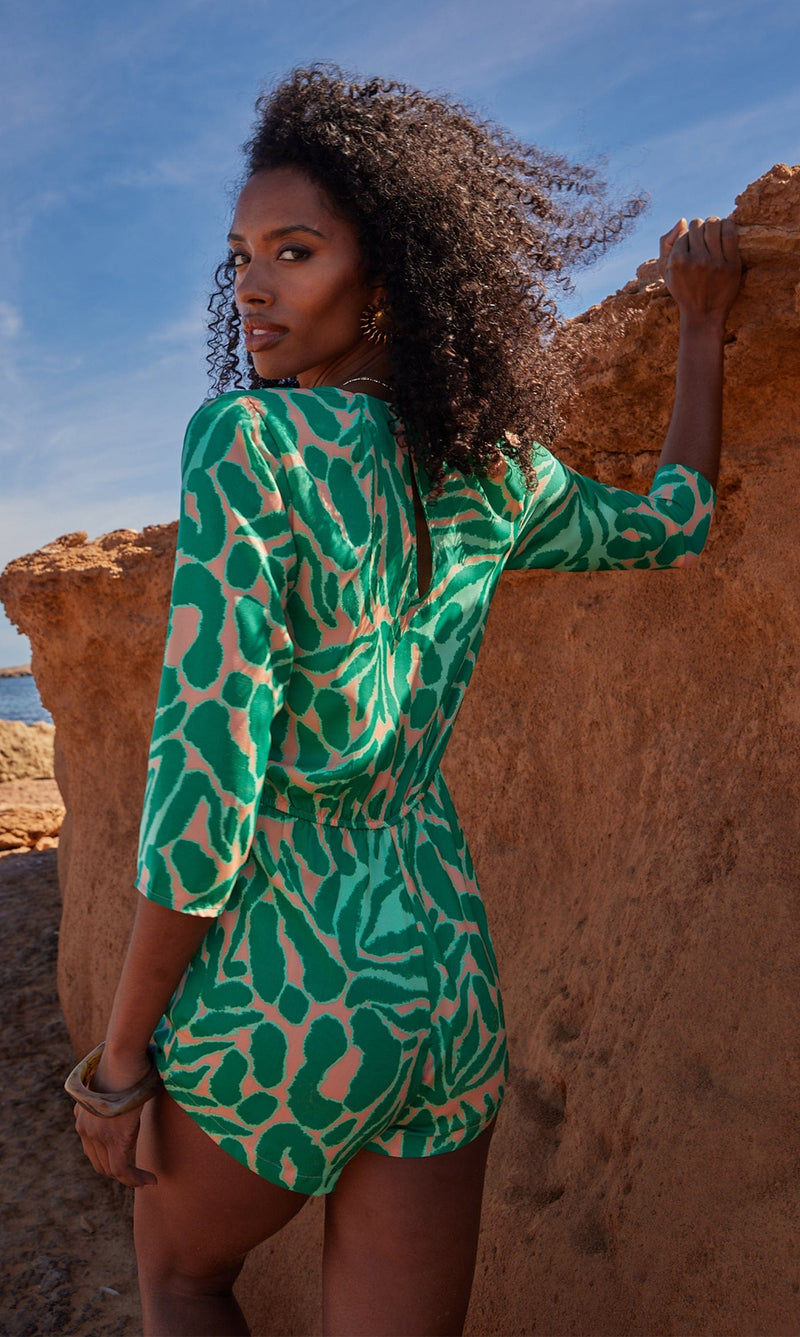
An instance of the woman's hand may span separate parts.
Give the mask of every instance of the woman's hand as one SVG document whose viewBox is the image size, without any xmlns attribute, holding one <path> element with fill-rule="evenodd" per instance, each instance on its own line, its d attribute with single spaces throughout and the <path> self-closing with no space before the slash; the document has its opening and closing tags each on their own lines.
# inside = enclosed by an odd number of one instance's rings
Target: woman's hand
<svg viewBox="0 0 800 1337">
<path fill-rule="evenodd" d="M 76 1104 L 75 1109 L 75 1125 L 85 1153 L 97 1172 L 118 1180 L 128 1186 L 137 1188 L 156 1183 L 156 1177 L 152 1172 L 136 1167 L 135 1152 L 141 1114 L 141 1107 L 112 1118 L 105 1118 L 95 1115 Z M 142 1080 L 150 1070 L 150 1062 L 146 1055 L 131 1061 L 114 1060 L 104 1054 L 91 1083 L 93 1092 L 124 1090 Z"/>
<path fill-rule="evenodd" d="M 680 464 L 698 471 L 715 487 L 717 482 L 722 430 L 722 400 L 725 322 L 740 287 L 741 267 L 735 224 L 729 219 L 709 218 L 704 221 L 696 218 L 688 225 L 683 218 L 661 239 L 659 271 L 681 312 L 675 398 L 671 421 L 658 465 Z"/>
<path fill-rule="evenodd" d="M 690 321 L 724 328 L 725 320 L 738 292 L 741 279 L 741 263 L 735 226 L 730 218 L 709 217 L 705 220 L 693 219 L 689 225 L 683 218 L 660 240 L 659 272 L 679 307 L 682 317 Z"/>
<path fill-rule="evenodd" d="M 135 921 L 120 982 L 117 989 L 108 1026 L 105 1049 L 90 1085 L 98 1092 L 122 1091 L 139 1083 L 151 1069 L 147 1048 L 154 1030 L 187 967 L 214 920 L 209 917 L 181 914 L 139 896 Z M 76 1107 L 75 1123 L 86 1154 L 96 1170 L 132 1187 L 142 1187 L 156 1182 L 156 1175 L 135 1166 L 135 1149 L 139 1125 L 140 1108 L 107 1120 Z"/>
</svg>

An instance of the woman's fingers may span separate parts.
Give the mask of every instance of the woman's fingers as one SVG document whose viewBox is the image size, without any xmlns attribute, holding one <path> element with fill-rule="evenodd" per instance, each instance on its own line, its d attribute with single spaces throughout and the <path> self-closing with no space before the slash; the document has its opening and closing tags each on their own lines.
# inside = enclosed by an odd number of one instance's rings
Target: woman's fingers
<svg viewBox="0 0 800 1337">
<path fill-rule="evenodd" d="M 83 1148 L 84 1152 L 96 1173 L 101 1174 L 105 1173 L 96 1149 L 93 1142 L 85 1137 L 78 1125 L 79 1106 L 75 1106 L 75 1118 L 76 1126 Z"/>
<path fill-rule="evenodd" d="M 709 254 L 715 259 L 724 259 L 724 254 L 722 254 L 722 218 L 706 218 L 705 225 L 705 244 Z"/>
<path fill-rule="evenodd" d="M 687 220 L 681 217 L 668 232 L 661 237 L 660 242 L 660 253 L 662 257 L 668 254 L 678 237 L 687 231 Z"/>
<path fill-rule="evenodd" d="M 659 262 L 659 274 L 663 278 L 665 274 L 670 255 L 675 244 L 681 236 L 687 233 L 687 222 L 685 218 L 681 218 L 668 233 L 664 234 L 660 239 Z"/>
<path fill-rule="evenodd" d="M 722 258 L 722 253 L 720 235 L 720 218 L 713 216 L 704 219 L 692 219 L 689 230 L 689 243 L 690 251 L 695 258 L 717 260 Z"/>
<path fill-rule="evenodd" d="M 723 322 L 738 292 L 741 270 L 735 226 L 731 220 L 711 216 L 706 219 L 694 218 L 679 231 L 678 225 L 662 239 L 660 272 L 679 307 L 686 316 L 716 322 Z"/>
<path fill-rule="evenodd" d="M 112 1145 L 109 1149 L 109 1168 L 112 1176 L 128 1186 L 136 1188 L 156 1183 L 156 1176 L 150 1172 L 137 1167 L 135 1163 L 135 1156 L 136 1138 L 134 1137 L 125 1143 Z"/>
<path fill-rule="evenodd" d="M 128 1159 L 117 1157 L 109 1161 L 109 1175 L 129 1187 L 138 1188 L 157 1183 L 156 1176 L 150 1172 L 141 1169 Z"/>
<path fill-rule="evenodd" d="M 128 1186 L 135 1188 L 157 1183 L 155 1174 L 135 1166 L 135 1152 L 140 1113 L 138 1109 L 112 1119 L 102 1119 L 76 1106 L 76 1127 L 86 1154 L 96 1172 L 118 1180 Z"/>
<path fill-rule="evenodd" d="M 684 243 L 683 247 L 679 247 L 676 253 L 676 258 L 685 256 L 690 262 L 707 260 L 709 253 L 705 230 L 705 221 L 700 218 L 693 218 L 689 224 L 687 232 L 682 240 Z"/>
<path fill-rule="evenodd" d="M 723 256 L 727 262 L 734 264 L 740 264 L 738 239 L 736 226 L 729 216 L 721 221 L 721 243 Z"/>
<path fill-rule="evenodd" d="M 684 218 L 678 221 L 669 232 L 660 238 L 659 269 L 663 276 L 673 250 L 698 257 L 706 255 L 729 259 L 736 255 L 736 230 L 731 218 L 721 219 L 715 215 L 705 219 L 695 218 L 689 222 Z"/>
</svg>

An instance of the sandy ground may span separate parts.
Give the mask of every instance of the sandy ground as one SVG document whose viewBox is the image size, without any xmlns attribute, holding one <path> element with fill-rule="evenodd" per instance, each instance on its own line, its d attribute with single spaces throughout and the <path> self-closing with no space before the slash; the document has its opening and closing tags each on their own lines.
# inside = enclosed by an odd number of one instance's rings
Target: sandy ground
<svg viewBox="0 0 800 1337">
<path fill-rule="evenodd" d="M 36 779 L 19 779 L 0 782 L 0 807 L 32 807 L 36 808 L 63 807 L 63 799 L 54 779 L 38 778 Z"/>
<path fill-rule="evenodd" d="M 72 1106 L 60 1086 L 74 1061 L 57 1000 L 55 978 L 60 903 L 56 875 L 55 848 L 0 856 L 0 1001 L 4 1038 L 2 1053 L 3 1125 L 0 1131 L 0 1174 L 2 1178 L 2 1233 L 0 1247 L 0 1332 L 10 1337 L 68 1334 L 72 1337 L 125 1337 L 141 1332 L 130 1223 L 132 1190 L 97 1176 L 84 1156 L 73 1128 Z"/>
</svg>

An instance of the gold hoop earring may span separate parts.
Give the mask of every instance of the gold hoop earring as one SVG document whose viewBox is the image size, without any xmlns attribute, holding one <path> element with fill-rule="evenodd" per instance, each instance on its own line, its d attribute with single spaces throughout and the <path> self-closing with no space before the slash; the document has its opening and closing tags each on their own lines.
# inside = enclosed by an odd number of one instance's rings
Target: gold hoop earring
<svg viewBox="0 0 800 1337">
<path fill-rule="evenodd" d="M 362 313 L 360 323 L 362 334 L 373 343 L 384 345 L 390 341 L 392 332 L 391 318 L 387 310 L 377 305 L 367 307 Z"/>
</svg>

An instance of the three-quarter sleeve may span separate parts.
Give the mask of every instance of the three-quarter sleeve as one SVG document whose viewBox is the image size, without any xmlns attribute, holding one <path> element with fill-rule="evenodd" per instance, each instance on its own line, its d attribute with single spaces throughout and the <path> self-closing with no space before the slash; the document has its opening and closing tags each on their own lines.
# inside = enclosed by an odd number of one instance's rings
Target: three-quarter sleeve
<svg viewBox="0 0 800 1337">
<path fill-rule="evenodd" d="M 506 567 L 511 570 L 545 568 L 574 571 L 677 567 L 695 562 L 705 544 L 716 498 L 712 486 L 700 473 L 680 464 L 659 468 L 647 497 L 604 485 L 573 471 L 543 449 L 536 456 L 537 487 L 525 501 Z"/>
<path fill-rule="evenodd" d="M 280 484 L 286 487 L 262 408 L 244 396 L 226 395 L 202 407 L 188 425 L 182 459 L 182 501 L 165 658 L 153 731 L 139 845 L 137 887 L 148 898 L 175 910 L 207 916 L 220 914 L 249 853 L 269 749 L 272 720 L 281 705 L 294 654 L 285 614 L 286 597 L 294 576 L 295 550 Z"/>
</svg>

